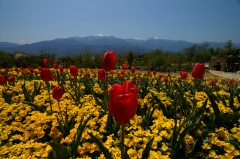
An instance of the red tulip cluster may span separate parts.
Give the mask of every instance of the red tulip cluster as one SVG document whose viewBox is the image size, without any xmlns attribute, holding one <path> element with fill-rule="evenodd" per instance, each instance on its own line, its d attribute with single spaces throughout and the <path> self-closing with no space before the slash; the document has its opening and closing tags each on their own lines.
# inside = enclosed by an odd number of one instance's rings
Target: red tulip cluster
<svg viewBox="0 0 240 159">
<path fill-rule="evenodd" d="M 137 110 L 138 96 L 138 90 L 136 86 L 131 82 L 129 81 L 125 81 L 122 85 L 116 84 L 112 85 L 109 91 L 110 97 L 108 108 L 109 109 L 109 113 L 114 117 L 115 121 L 121 124 L 126 124 L 135 114 Z"/>
<path fill-rule="evenodd" d="M 51 80 L 52 80 L 52 76 L 51 71 L 49 68 L 42 68 L 41 75 L 43 81 L 48 82 Z"/>
</svg>

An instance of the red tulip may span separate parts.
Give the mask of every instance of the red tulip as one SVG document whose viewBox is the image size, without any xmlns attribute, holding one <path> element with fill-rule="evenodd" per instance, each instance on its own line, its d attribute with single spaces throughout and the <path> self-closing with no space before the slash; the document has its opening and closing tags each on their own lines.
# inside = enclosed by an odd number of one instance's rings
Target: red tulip
<svg viewBox="0 0 240 159">
<path fill-rule="evenodd" d="M 139 79 L 137 79 L 137 83 L 140 84 L 141 80 Z"/>
<path fill-rule="evenodd" d="M 153 75 L 156 75 L 156 70 L 154 70 L 153 73 Z"/>
<path fill-rule="evenodd" d="M 63 92 L 63 88 L 61 86 L 58 86 L 54 87 L 52 91 L 52 95 L 54 99 L 59 100 L 62 98 Z"/>
<path fill-rule="evenodd" d="M 14 68 L 15 71 L 18 71 L 18 68 Z"/>
<path fill-rule="evenodd" d="M 121 75 L 119 76 L 120 80 L 124 81 L 124 77 L 125 76 Z"/>
<path fill-rule="evenodd" d="M 43 68 L 41 72 L 41 76 L 43 81 L 47 82 L 51 80 L 52 80 L 52 76 L 51 71 L 49 68 Z"/>
<path fill-rule="evenodd" d="M 123 70 L 120 71 L 121 75 L 124 75 L 125 71 Z"/>
<path fill-rule="evenodd" d="M 150 74 L 151 71 L 149 70 L 147 70 L 147 74 Z"/>
<path fill-rule="evenodd" d="M 181 78 L 183 79 L 187 79 L 188 75 L 187 72 L 183 71 L 180 71 Z"/>
<path fill-rule="evenodd" d="M 229 84 L 232 84 L 236 81 L 234 79 L 230 79 L 229 82 Z"/>
<path fill-rule="evenodd" d="M 110 71 L 114 68 L 116 60 L 116 56 L 115 52 L 109 51 L 107 51 L 104 55 L 104 56 L 102 60 L 102 65 L 104 70 L 106 71 Z"/>
<path fill-rule="evenodd" d="M 59 67 L 59 68 L 61 75 L 63 72 L 64 67 L 62 66 Z"/>
<path fill-rule="evenodd" d="M 48 65 L 48 59 L 43 59 L 43 64 L 46 68 Z"/>
<path fill-rule="evenodd" d="M 52 75 L 52 79 L 55 79 L 56 77 L 53 73 Z"/>
<path fill-rule="evenodd" d="M 138 90 L 137 88 L 133 83 L 129 81 L 125 81 L 122 85 L 116 84 L 112 85 L 109 91 L 110 97 L 108 107 L 109 113 L 114 117 L 115 121 L 121 124 L 125 124 L 135 115 L 137 110 L 138 96 Z"/>
<path fill-rule="evenodd" d="M 40 66 L 38 66 L 38 70 L 41 72 L 42 71 L 42 67 Z"/>
<path fill-rule="evenodd" d="M 127 64 L 123 64 L 122 67 L 123 70 L 126 70 L 128 66 Z"/>
<path fill-rule="evenodd" d="M 78 72 L 78 70 L 76 66 L 75 65 L 71 65 L 73 66 L 70 66 L 70 74 L 73 76 L 77 76 Z"/>
<path fill-rule="evenodd" d="M 205 68 L 205 64 L 201 63 L 196 63 L 193 68 L 192 71 L 192 76 L 195 78 L 199 79 L 203 79 L 204 78 Z"/>
<path fill-rule="evenodd" d="M 159 74 L 159 79 L 161 79 L 162 78 L 162 74 Z"/>
<path fill-rule="evenodd" d="M 113 74 L 114 74 L 114 70 L 111 70 L 110 73 Z"/>
<path fill-rule="evenodd" d="M 9 72 L 9 68 L 5 68 L 5 72 Z"/>
<path fill-rule="evenodd" d="M 87 75 L 85 76 L 89 78 L 90 76 L 90 74 L 88 72 L 84 75 Z"/>
<path fill-rule="evenodd" d="M 164 82 L 167 83 L 168 83 L 168 78 L 164 78 Z"/>
<path fill-rule="evenodd" d="M 53 64 L 54 69 L 58 69 L 58 64 L 54 63 L 56 64 Z"/>
<path fill-rule="evenodd" d="M 0 85 L 5 85 L 7 82 L 5 76 L 1 75 L 0 76 Z"/>
<path fill-rule="evenodd" d="M 23 73 L 24 75 L 28 75 L 28 71 L 26 70 L 24 70 Z"/>
<path fill-rule="evenodd" d="M 8 79 L 10 82 L 14 82 L 15 80 L 14 76 L 9 76 Z"/>
<path fill-rule="evenodd" d="M 209 82 L 209 85 L 213 85 L 214 83 L 213 79 L 212 81 L 211 79 Z"/>
<path fill-rule="evenodd" d="M 131 72 L 134 73 L 135 73 L 136 69 L 135 67 L 132 67 Z"/>
<path fill-rule="evenodd" d="M 32 68 L 30 68 L 30 72 L 33 73 L 34 71 L 34 69 Z"/>
<path fill-rule="evenodd" d="M 99 69 L 98 72 L 98 79 L 101 80 L 105 80 L 105 73 L 104 69 Z"/>
</svg>

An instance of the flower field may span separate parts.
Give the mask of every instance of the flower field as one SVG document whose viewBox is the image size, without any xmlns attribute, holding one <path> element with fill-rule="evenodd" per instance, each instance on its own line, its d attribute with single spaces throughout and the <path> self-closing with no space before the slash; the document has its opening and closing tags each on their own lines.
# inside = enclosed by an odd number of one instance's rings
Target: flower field
<svg viewBox="0 0 240 159">
<path fill-rule="evenodd" d="M 124 139 L 124 158 L 136 159 L 141 158 L 159 159 L 176 158 L 240 158 L 240 113 L 240 86 L 238 81 L 209 76 L 204 78 L 200 76 L 203 72 L 193 69 L 193 77 L 182 71 L 179 75 L 162 74 L 156 72 L 140 72 L 136 70 L 116 70 L 106 71 L 94 69 L 79 69 L 75 67 L 65 68 L 55 65 L 54 68 L 22 68 L 0 69 L 0 158 L 14 158 L 18 159 L 35 158 L 106 158 L 121 158 L 121 141 Z M 126 103 L 136 97 L 137 105 L 136 111 L 130 104 L 124 107 L 125 114 L 121 115 L 121 110 L 109 114 L 109 101 L 115 100 L 111 91 L 115 83 L 119 87 L 124 85 L 125 81 L 131 82 L 137 90 L 137 96 L 126 97 L 117 96 L 125 99 L 122 104 Z M 121 139 L 123 129 L 126 136 Z M 114 102 L 111 109 L 115 109 L 114 105 L 119 104 Z M 124 123 L 119 123 L 119 118 Z M 134 113 L 132 118 L 130 113 Z M 124 129 L 120 128 L 124 124 Z"/>
</svg>

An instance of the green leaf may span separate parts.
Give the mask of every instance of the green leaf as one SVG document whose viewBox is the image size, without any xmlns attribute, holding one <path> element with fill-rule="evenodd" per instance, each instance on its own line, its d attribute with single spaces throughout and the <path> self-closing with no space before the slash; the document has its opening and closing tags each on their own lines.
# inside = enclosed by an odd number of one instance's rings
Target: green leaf
<svg viewBox="0 0 240 159">
<path fill-rule="evenodd" d="M 32 107 L 36 110 L 42 113 L 44 113 L 46 110 L 44 108 L 30 102 L 25 102 L 27 101 L 23 102 L 23 103 L 28 105 Z"/>
<path fill-rule="evenodd" d="M 64 135 L 65 136 L 67 136 L 68 135 L 63 124 L 61 122 L 57 116 L 57 120 L 61 131 Z"/>
<path fill-rule="evenodd" d="M 206 92 L 206 93 L 208 96 L 214 111 L 214 113 L 216 117 L 215 121 L 218 126 L 220 125 L 221 117 L 221 113 L 215 100 L 216 98 L 217 97 L 213 94 L 207 91 Z"/>
<path fill-rule="evenodd" d="M 106 159 L 113 159 L 108 149 L 96 138 L 93 134 L 88 132 L 88 134 L 92 139 L 98 146 L 100 148 L 104 155 Z"/>
<path fill-rule="evenodd" d="M 83 124 L 83 119 L 85 115 L 86 114 L 83 114 L 78 128 L 77 131 L 77 138 L 72 142 L 74 142 L 72 147 L 71 150 L 71 155 L 74 156 L 76 154 L 78 146 L 80 143 L 80 142 L 82 135 L 83 132 L 85 127 L 86 127 L 87 122 L 90 120 L 91 116 L 88 117 L 84 122 Z"/>
<path fill-rule="evenodd" d="M 71 156 L 70 155 L 68 152 L 66 147 L 60 144 L 55 141 L 50 141 L 49 144 L 53 149 L 50 153 L 48 157 L 50 159 L 70 159 Z"/>
<path fill-rule="evenodd" d="M 154 140 L 154 136 L 147 144 L 145 148 L 142 153 L 142 159 L 147 159 L 149 156 L 152 145 L 152 144 Z"/>
</svg>

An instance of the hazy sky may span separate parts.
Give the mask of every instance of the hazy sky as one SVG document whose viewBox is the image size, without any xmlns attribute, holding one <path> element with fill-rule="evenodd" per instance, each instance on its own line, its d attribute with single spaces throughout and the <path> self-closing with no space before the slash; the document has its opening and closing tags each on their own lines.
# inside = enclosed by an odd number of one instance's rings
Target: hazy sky
<svg viewBox="0 0 240 159">
<path fill-rule="evenodd" d="M 140 38 L 145 40 L 151 37 L 157 37 L 160 39 L 181 40 L 185 40 L 189 42 L 201 42 L 205 41 L 214 42 L 225 42 L 230 39 L 235 43 L 240 43 L 240 0 L 0 0 L 0 42 L 10 42 L 22 44 L 25 43 L 31 43 L 46 40 L 52 40 L 56 38 L 65 38 L 75 36 L 83 37 L 87 36 L 100 34 L 105 35 L 110 35 L 121 38 Z"/>
</svg>

